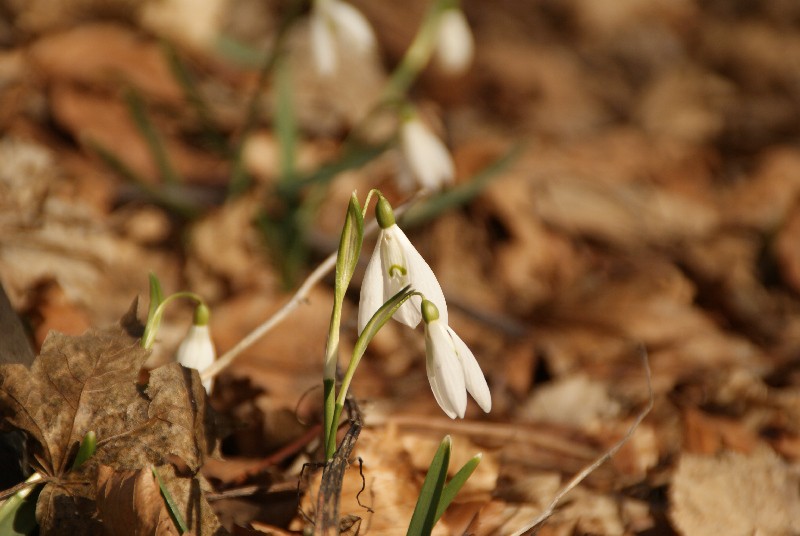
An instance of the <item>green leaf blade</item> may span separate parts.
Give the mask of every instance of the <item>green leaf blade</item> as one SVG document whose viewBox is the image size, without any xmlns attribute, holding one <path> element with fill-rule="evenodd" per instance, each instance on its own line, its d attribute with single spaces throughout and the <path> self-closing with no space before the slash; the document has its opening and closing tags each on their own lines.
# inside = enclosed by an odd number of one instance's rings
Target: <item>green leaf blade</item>
<svg viewBox="0 0 800 536">
<path fill-rule="evenodd" d="M 441 500 L 449 463 L 452 443 L 450 436 L 446 436 L 440 445 L 432 460 L 421 489 L 407 532 L 407 536 L 426 536 L 430 534 L 437 520 L 438 506 Z"/>
<path fill-rule="evenodd" d="M 478 466 L 482 458 L 482 454 L 478 454 L 465 463 L 464 465 L 443 488 L 440 501 L 437 507 L 434 524 L 439 520 L 447 508 L 452 502 L 460 490 Z"/>
</svg>

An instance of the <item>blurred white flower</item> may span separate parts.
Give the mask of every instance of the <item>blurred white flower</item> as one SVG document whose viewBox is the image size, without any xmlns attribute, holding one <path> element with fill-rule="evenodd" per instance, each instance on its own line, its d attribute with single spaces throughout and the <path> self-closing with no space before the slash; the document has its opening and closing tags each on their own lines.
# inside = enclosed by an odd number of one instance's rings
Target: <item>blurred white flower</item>
<svg viewBox="0 0 800 536">
<path fill-rule="evenodd" d="M 429 301 L 423 300 L 421 305 L 422 316 L 425 321 L 426 363 L 427 375 L 436 401 L 450 418 L 464 418 L 467 402 L 466 393 L 468 392 L 483 410 L 488 413 L 491 409 L 491 396 L 488 385 L 477 361 L 467 346 L 440 316 L 436 306 Z"/>
<path fill-rule="evenodd" d="M 453 74 L 459 74 L 467 70 L 472 61 L 474 53 L 474 40 L 467 20 L 462 10 L 457 8 L 452 8 L 443 12 L 440 16 L 436 45 L 436 56 L 444 71 Z"/>
<path fill-rule="evenodd" d="M 372 29 L 368 21 L 355 7 L 340 0 L 315 0 L 310 22 L 312 52 L 318 72 L 323 75 L 331 75 L 336 71 L 338 64 L 338 50 L 340 46 L 346 51 L 351 50 L 357 54 L 363 55 L 374 49 L 376 45 L 376 40 Z"/>
<path fill-rule="evenodd" d="M 179 363 L 186 367 L 195 369 L 201 372 L 213 363 L 216 357 L 216 350 L 210 334 L 208 323 L 208 308 L 204 305 L 199 305 L 195 313 L 195 319 L 186 336 L 178 348 L 176 358 Z M 206 392 L 210 395 L 213 385 L 213 378 L 203 381 Z"/>
<path fill-rule="evenodd" d="M 412 174 L 422 188 L 433 191 L 439 190 L 446 184 L 452 183 L 455 173 L 454 163 L 446 147 L 417 117 L 413 116 L 403 122 L 400 132 L 401 151 L 405 161 Z"/>
<path fill-rule="evenodd" d="M 395 222 L 391 207 L 386 199 L 380 196 L 376 208 L 376 217 L 381 228 L 376 245 L 366 269 L 361 287 L 358 320 L 358 329 L 360 334 L 369 320 L 381 306 L 404 287 L 410 285 L 438 307 L 445 321 L 447 320 L 447 311 L 445 299 L 438 281 L 429 266 Z M 414 295 L 402 305 L 393 315 L 394 319 L 413 328 L 417 326 L 422 318 L 420 310 L 421 298 Z"/>
</svg>

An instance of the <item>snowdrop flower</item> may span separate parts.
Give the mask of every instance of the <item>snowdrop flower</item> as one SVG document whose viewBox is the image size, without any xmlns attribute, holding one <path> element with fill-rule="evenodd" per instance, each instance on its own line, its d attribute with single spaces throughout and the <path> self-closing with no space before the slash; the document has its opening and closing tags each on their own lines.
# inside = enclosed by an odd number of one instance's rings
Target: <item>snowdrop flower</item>
<svg viewBox="0 0 800 536">
<path fill-rule="evenodd" d="M 467 402 L 467 391 L 487 414 L 491 409 L 491 395 L 485 378 L 474 356 L 467 346 L 441 317 L 435 304 L 427 300 L 422 300 L 421 313 L 425 322 L 426 366 L 428 378 L 436 401 L 450 418 L 464 418 Z"/>
<path fill-rule="evenodd" d="M 338 62 L 337 53 L 337 48 L 342 45 L 346 46 L 359 54 L 365 54 L 374 49 L 376 45 L 376 39 L 367 19 L 353 6 L 339 0 L 315 0 L 310 23 L 312 53 L 319 73 L 323 75 L 331 75 L 336 71 Z"/>
<path fill-rule="evenodd" d="M 177 354 L 177 361 L 184 366 L 202 371 L 213 363 L 216 357 L 216 351 L 210 333 L 208 324 L 209 316 L 209 309 L 203 304 L 199 304 L 195 310 L 193 324 L 178 349 Z M 206 392 L 210 394 L 213 386 L 213 377 L 203 382 Z"/>
<path fill-rule="evenodd" d="M 358 320 L 358 329 L 360 334 L 373 314 L 390 298 L 406 286 L 410 285 L 438 307 L 445 322 L 447 318 L 446 302 L 440 286 L 430 267 L 396 224 L 391 205 L 383 196 L 379 196 L 376 208 L 376 218 L 380 227 L 380 231 L 376 245 L 368 264 L 361 287 Z M 421 296 L 413 296 L 400 307 L 393 315 L 394 319 L 413 328 L 417 326 L 422 318 L 420 310 Z"/>
<path fill-rule="evenodd" d="M 436 45 L 436 56 L 440 64 L 445 71 L 452 74 L 459 74 L 465 71 L 471 63 L 474 53 L 474 41 L 468 22 L 462 10 L 457 8 L 452 8 L 444 11 L 440 16 Z"/>
<path fill-rule="evenodd" d="M 401 151 L 405 161 L 413 175 L 422 188 L 434 191 L 440 189 L 446 184 L 452 183 L 455 173 L 454 163 L 446 147 L 416 116 L 413 115 L 402 123 L 400 134 Z"/>
</svg>

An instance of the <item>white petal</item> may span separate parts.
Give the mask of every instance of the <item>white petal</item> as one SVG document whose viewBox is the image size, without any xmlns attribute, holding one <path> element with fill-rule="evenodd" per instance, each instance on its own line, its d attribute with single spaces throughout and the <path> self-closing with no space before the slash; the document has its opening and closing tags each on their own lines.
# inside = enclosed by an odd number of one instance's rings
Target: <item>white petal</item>
<svg viewBox="0 0 800 536">
<path fill-rule="evenodd" d="M 451 157 L 445 145 L 417 119 L 412 119 L 405 122 L 401 129 L 401 144 L 403 152 L 410 168 L 422 187 L 431 190 L 439 190 L 446 184 L 451 183 L 455 174 L 455 168 Z"/>
<path fill-rule="evenodd" d="M 431 268 L 410 242 L 402 230 L 396 225 L 392 227 L 395 239 L 403 250 L 408 267 L 409 282 L 414 289 L 422 293 L 426 299 L 432 302 L 439 309 L 439 320 L 447 326 L 448 320 L 448 315 L 446 302 L 442 289 Z M 421 314 L 419 310 L 419 298 L 415 303 L 415 309 L 418 318 L 412 327 L 416 327 L 421 319 Z"/>
<path fill-rule="evenodd" d="M 331 22 L 326 15 L 324 8 L 315 8 L 310 19 L 310 34 L 312 54 L 318 71 L 321 75 L 329 75 L 335 72 L 337 67 L 337 60 L 334 36 L 331 29 Z"/>
<path fill-rule="evenodd" d="M 176 360 L 184 366 L 202 371 L 213 363 L 216 357 L 216 353 L 209 329 L 207 325 L 200 326 L 192 325 L 177 351 Z M 213 385 L 213 379 L 208 379 L 202 383 L 209 394 Z"/>
<path fill-rule="evenodd" d="M 330 2 L 329 13 L 336 25 L 337 29 L 337 35 L 355 48 L 357 53 L 363 54 L 374 50 L 376 46 L 376 39 L 369 23 L 362 13 L 350 4 L 336 0 Z"/>
<path fill-rule="evenodd" d="M 435 320 L 425 326 L 426 338 L 426 365 L 429 381 L 435 397 L 441 408 L 452 418 L 463 418 L 467 402 L 464 376 L 460 361 L 452 344 L 452 340 L 445 329 L 446 325 L 439 320 Z"/>
<path fill-rule="evenodd" d="M 436 53 L 438 60 L 445 71 L 455 74 L 465 71 L 471 63 L 474 53 L 474 41 L 466 18 L 460 9 L 449 9 L 441 15 L 439 30 L 437 38 Z"/>
<path fill-rule="evenodd" d="M 491 394 L 488 385 L 479 365 L 472 352 L 459 336 L 448 326 L 447 331 L 452 339 L 455 350 L 461 361 L 465 380 L 466 389 L 475 400 L 484 412 L 491 412 Z"/>
<path fill-rule="evenodd" d="M 385 301 L 384 296 L 384 284 L 382 272 L 382 263 L 380 257 L 380 244 L 383 234 L 382 230 L 375 248 L 368 263 L 361 285 L 358 316 L 358 332 L 360 335 L 367 323 L 378 309 L 382 306 Z"/>
<path fill-rule="evenodd" d="M 405 245 L 407 240 L 396 224 L 382 231 L 381 252 L 381 260 L 384 273 L 384 301 L 387 300 L 406 286 L 412 283 L 409 261 Z M 421 314 L 419 308 L 421 301 L 420 297 L 412 297 L 397 310 L 393 316 L 394 319 L 410 327 L 415 328 L 421 320 Z"/>
</svg>

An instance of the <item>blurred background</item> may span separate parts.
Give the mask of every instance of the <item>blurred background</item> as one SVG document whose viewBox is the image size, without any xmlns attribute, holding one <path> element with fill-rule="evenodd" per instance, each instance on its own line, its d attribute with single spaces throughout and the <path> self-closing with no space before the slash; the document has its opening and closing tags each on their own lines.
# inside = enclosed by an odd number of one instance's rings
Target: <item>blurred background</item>
<svg viewBox="0 0 800 536">
<path fill-rule="evenodd" d="M 362 518 L 372 534 L 403 533 L 428 461 L 442 436 L 452 433 L 457 460 L 483 450 L 485 460 L 437 528 L 443 534 L 511 534 L 532 520 L 571 476 L 624 436 L 649 399 L 642 347 L 650 359 L 655 408 L 616 456 L 589 476 L 538 534 L 798 534 L 800 526 L 800 3 L 790 0 L 462 1 L 474 36 L 475 56 L 469 71 L 454 76 L 433 61 L 408 90 L 408 98 L 453 154 L 456 184 L 410 208 L 401 225 L 437 274 L 450 305 L 451 324 L 473 350 L 490 384 L 494 405 L 488 416 L 471 402 L 463 422 L 446 419 L 432 398 L 425 372 L 423 335 L 392 322 L 375 338 L 352 385 L 366 421 L 356 452 L 363 460 L 368 512 L 356 502 L 362 476 L 352 468 L 342 495 L 343 511 Z M 341 51 L 335 75 L 318 75 L 310 53 L 307 3 L 273 0 L 7 0 L 0 2 L 0 280 L 38 347 L 50 329 L 72 334 L 117 321 L 135 296 L 147 297 L 147 272 L 158 274 L 166 291 L 193 290 L 210 302 L 212 333 L 221 354 L 278 309 L 318 263 L 335 250 L 350 193 L 379 187 L 397 207 L 411 197 L 399 185 L 394 121 L 374 109 L 424 18 L 429 1 L 352 1 L 374 28 L 379 46 L 367 57 Z M 208 463 L 205 474 L 221 497 L 212 504 L 228 529 L 280 534 L 307 526 L 295 508 L 313 509 L 314 483 L 299 499 L 294 489 L 302 463 L 315 459 L 322 362 L 333 293 L 330 279 L 315 287 L 305 304 L 220 374 L 211 403 L 234 424 L 222 447 L 227 462 Z M 149 367 L 170 361 L 192 318 L 189 305 L 169 310 Z M 355 340 L 357 285 L 344 312 L 343 356 Z M 252 497 L 225 497 L 253 466 L 245 481 L 258 489 Z"/>
</svg>

